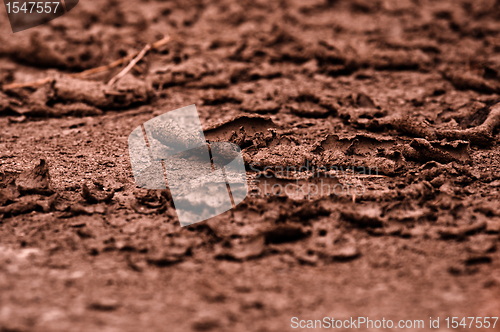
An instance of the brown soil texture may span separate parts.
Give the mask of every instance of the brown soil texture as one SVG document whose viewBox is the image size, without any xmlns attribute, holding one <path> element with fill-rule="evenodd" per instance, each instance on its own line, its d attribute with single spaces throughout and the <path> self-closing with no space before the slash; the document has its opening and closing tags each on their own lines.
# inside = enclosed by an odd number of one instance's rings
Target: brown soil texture
<svg viewBox="0 0 500 332">
<path fill-rule="evenodd" d="M 43 26 L 12 34 L 6 13 L 0 9 L 0 258 L 0 331 L 290 331 L 292 317 L 303 319 L 366 317 L 372 319 L 423 320 L 428 331 L 429 317 L 441 317 L 441 328 L 445 328 L 445 317 L 491 317 L 500 315 L 500 135 L 500 1 L 490 0 L 284 0 L 82 1 L 71 12 Z M 359 185 L 366 189 L 363 195 L 348 193 L 299 197 L 255 195 L 258 187 L 236 208 L 210 220 L 181 228 L 168 192 L 137 189 L 129 161 L 127 139 L 133 129 L 157 115 L 195 103 L 208 141 L 230 141 L 241 146 L 250 180 L 259 176 L 251 163 L 269 166 L 266 170 L 272 184 L 293 181 L 278 174 L 279 166 L 334 165 L 376 168 L 379 176 L 351 175 L 329 179 L 330 184 Z M 97 73 L 78 77 L 79 73 L 136 53 L 168 35 L 172 39 L 164 45 L 152 48 L 134 68 L 114 84 L 106 85 L 126 64 Z M 43 81 L 22 89 L 10 84 Z"/>
</svg>

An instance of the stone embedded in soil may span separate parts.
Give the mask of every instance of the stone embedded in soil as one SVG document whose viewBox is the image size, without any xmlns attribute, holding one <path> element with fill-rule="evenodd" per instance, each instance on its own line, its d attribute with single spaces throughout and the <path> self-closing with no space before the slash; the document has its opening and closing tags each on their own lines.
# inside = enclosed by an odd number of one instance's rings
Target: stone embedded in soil
<svg viewBox="0 0 500 332">
<path fill-rule="evenodd" d="M 360 93 L 356 96 L 355 101 L 356 99 L 356 105 L 360 108 L 366 108 L 373 109 L 377 107 L 374 101 L 367 95 L 363 93 Z"/>
<path fill-rule="evenodd" d="M 22 195 L 35 194 L 46 195 L 50 195 L 54 193 L 54 191 L 51 186 L 49 171 L 48 165 L 46 164 L 45 160 L 41 159 L 39 164 L 32 169 L 29 169 L 22 172 L 16 180 L 17 189 Z"/>
</svg>

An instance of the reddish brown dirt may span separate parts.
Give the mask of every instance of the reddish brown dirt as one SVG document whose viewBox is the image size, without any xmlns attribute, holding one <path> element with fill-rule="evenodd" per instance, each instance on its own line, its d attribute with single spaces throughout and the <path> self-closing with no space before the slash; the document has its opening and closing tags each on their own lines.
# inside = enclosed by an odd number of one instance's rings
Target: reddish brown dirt
<svg viewBox="0 0 500 332">
<path fill-rule="evenodd" d="M 373 319 L 423 319 L 427 331 L 429 317 L 440 318 L 443 329 L 445 317 L 491 317 L 500 315 L 500 205 L 499 95 L 500 91 L 500 2 L 492 0 L 431 1 L 427 0 L 199 1 L 81 1 L 70 13 L 46 25 L 12 35 L 4 10 L 0 11 L 0 127 L 0 331 L 289 331 L 292 317 L 307 319 L 366 317 Z M 181 228 L 167 193 L 136 189 L 129 161 L 127 139 L 133 129 L 156 115 L 195 103 L 210 141 L 233 141 L 242 147 L 250 179 L 257 176 L 250 163 L 272 166 L 336 165 L 378 168 L 380 177 L 339 177 L 331 182 L 364 185 L 365 195 L 316 196 L 311 199 L 250 196 L 235 209 L 208 221 Z M 173 41 L 151 52 L 128 74 L 111 87 L 104 86 L 122 68 L 117 68 L 79 80 L 67 76 L 110 63 L 170 34 Z M 10 90 L 5 85 L 33 81 L 49 78 L 43 86 Z"/>
</svg>

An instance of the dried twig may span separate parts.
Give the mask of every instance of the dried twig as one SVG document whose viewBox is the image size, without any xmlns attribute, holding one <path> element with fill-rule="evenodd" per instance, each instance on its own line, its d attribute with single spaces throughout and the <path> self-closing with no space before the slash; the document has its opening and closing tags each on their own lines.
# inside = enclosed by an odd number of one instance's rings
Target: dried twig
<svg viewBox="0 0 500 332">
<path fill-rule="evenodd" d="M 82 72 L 68 75 L 68 77 L 73 78 L 78 78 L 82 79 L 94 74 L 110 70 L 119 66 L 132 60 L 132 63 L 137 57 L 138 59 L 134 65 L 140 60 L 139 56 L 146 48 L 149 45 L 149 50 L 150 49 L 157 49 L 171 41 L 171 36 L 167 36 L 151 45 L 147 44 L 146 47 L 140 52 L 136 52 L 114 61 L 110 64 L 86 70 Z M 3 90 L 9 90 L 23 88 L 37 88 L 45 84 L 52 82 L 55 79 L 52 77 L 48 77 L 39 80 L 30 82 L 22 83 L 14 83 L 3 86 Z M 143 54 L 141 58 L 144 56 Z"/>
<path fill-rule="evenodd" d="M 90 76 L 90 75 L 102 72 L 112 69 L 121 65 L 126 62 L 130 61 L 131 59 L 137 55 L 137 53 L 134 53 L 134 54 L 126 56 L 126 57 L 119 59 L 107 65 L 94 68 L 86 70 L 80 73 L 68 75 L 72 78 L 84 78 Z"/>
<path fill-rule="evenodd" d="M 153 43 L 152 48 L 152 49 L 156 49 L 170 42 L 171 38 L 170 36 L 167 36 L 162 39 L 157 41 L 158 42 Z"/>
<path fill-rule="evenodd" d="M 46 78 L 44 78 L 36 81 L 24 83 L 14 83 L 2 86 L 4 90 L 9 90 L 14 89 L 31 87 L 33 88 L 37 88 L 41 86 L 54 80 L 54 78 L 50 77 Z"/>
<path fill-rule="evenodd" d="M 118 80 L 124 76 L 142 59 L 151 48 L 151 44 L 147 44 L 137 56 L 119 73 L 110 80 L 107 85 L 109 86 L 112 85 Z"/>
</svg>

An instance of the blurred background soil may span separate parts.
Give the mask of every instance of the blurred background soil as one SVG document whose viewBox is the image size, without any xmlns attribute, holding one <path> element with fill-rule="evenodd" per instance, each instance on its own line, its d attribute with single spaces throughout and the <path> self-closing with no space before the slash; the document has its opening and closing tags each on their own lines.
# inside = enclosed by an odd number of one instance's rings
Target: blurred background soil
<svg viewBox="0 0 500 332">
<path fill-rule="evenodd" d="M 500 314 L 500 259 L 498 251 L 500 227 L 500 154 L 498 129 L 500 118 L 500 2 L 493 0 L 428 1 L 412 0 L 147 1 L 82 0 L 71 12 L 45 25 L 13 34 L 6 13 L 0 9 L 0 331 L 289 331 L 292 317 L 307 319 L 366 317 L 371 319 L 416 320 L 441 317 L 441 328 L 446 317 L 491 317 Z M 230 141 L 241 145 L 250 180 L 259 176 L 250 163 L 268 166 L 334 165 L 377 168 L 379 176 L 350 175 L 331 179 L 331 184 L 363 185 L 364 194 L 323 195 L 307 199 L 260 195 L 257 187 L 240 206 L 208 221 L 181 228 L 168 192 L 136 189 L 129 161 L 127 139 L 133 129 L 155 116 L 195 103 L 208 141 Z M 148 52 L 136 66 L 114 84 L 105 84 L 123 69 L 134 54 L 168 36 L 172 39 Z M 93 74 L 76 75 L 84 71 L 109 64 L 126 56 L 126 61 L 119 66 Z M 275 174 L 274 181 L 291 181 Z M 12 84 L 29 83 L 24 88 Z"/>
</svg>

